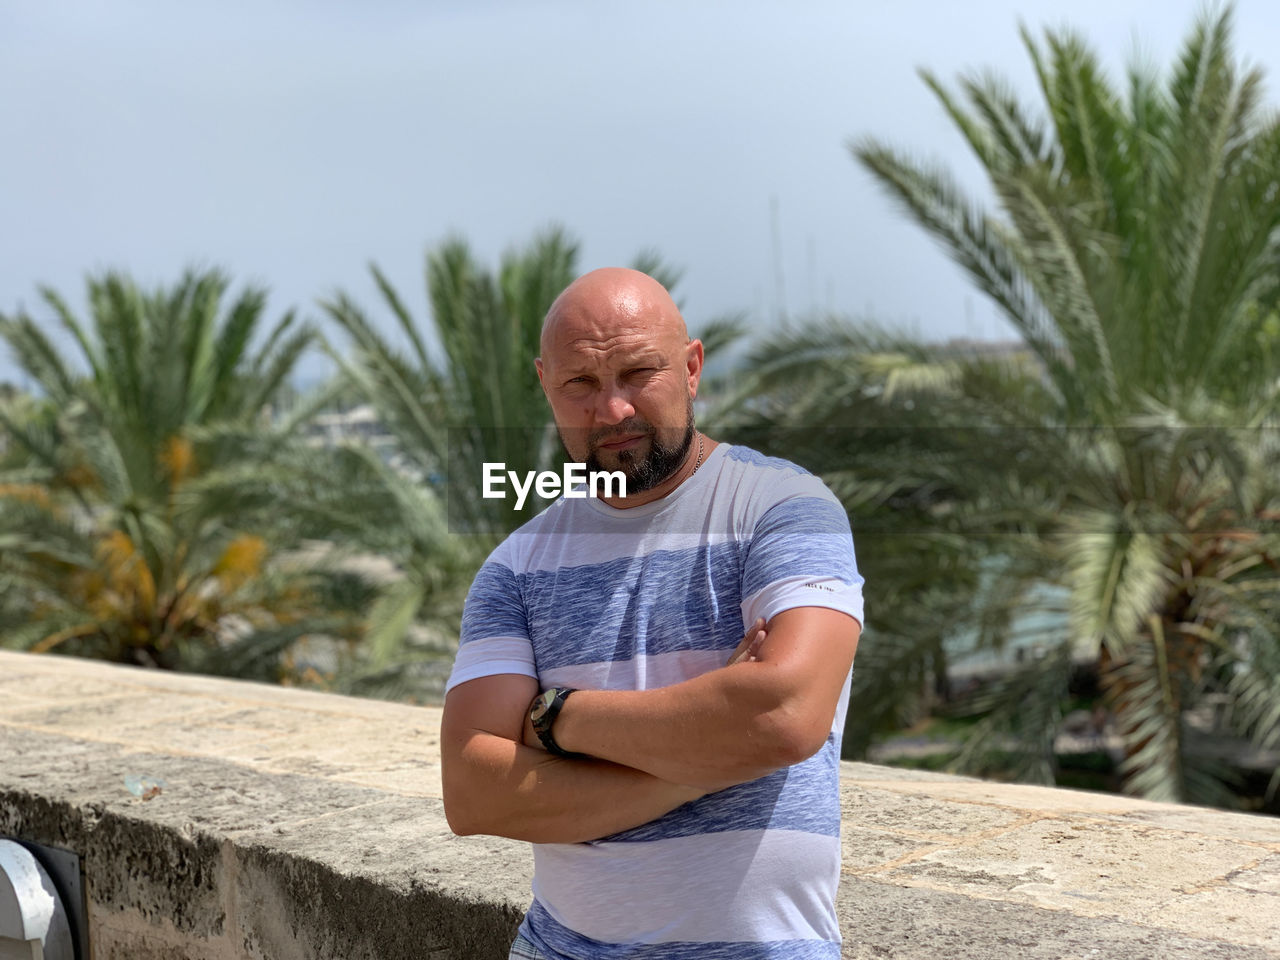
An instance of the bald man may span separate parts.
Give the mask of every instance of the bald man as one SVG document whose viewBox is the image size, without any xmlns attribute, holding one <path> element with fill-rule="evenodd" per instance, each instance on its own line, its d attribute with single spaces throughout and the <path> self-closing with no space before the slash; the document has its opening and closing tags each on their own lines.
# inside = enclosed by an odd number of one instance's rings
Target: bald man
<svg viewBox="0 0 1280 960">
<path fill-rule="evenodd" d="M 626 475 L 625 497 L 561 498 L 502 543 L 481 568 L 467 597 L 459 651 L 447 689 L 442 737 L 445 806 L 451 829 L 460 834 L 494 834 L 534 843 L 534 900 L 509 956 L 520 958 L 838 958 L 841 942 L 834 904 L 840 869 L 838 763 L 849 681 L 863 615 L 861 589 L 846 512 L 822 482 L 793 464 L 713 440 L 696 429 L 694 409 L 704 356 L 665 288 L 643 273 L 611 268 L 581 276 L 555 300 L 544 324 L 537 370 L 569 460 Z"/>
</svg>

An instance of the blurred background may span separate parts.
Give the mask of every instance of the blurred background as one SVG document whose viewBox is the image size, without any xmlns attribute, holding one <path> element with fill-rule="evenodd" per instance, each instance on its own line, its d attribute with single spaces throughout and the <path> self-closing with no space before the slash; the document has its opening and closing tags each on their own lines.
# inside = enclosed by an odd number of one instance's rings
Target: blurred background
<svg viewBox="0 0 1280 960">
<path fill-rule="evenodd" d="M 845 741 L 846 756 L 1280 813 L 1277 400 L 1280 390 L 1280 139 L 1273 88 L 1280 10 L 1267 3 L 1000 3 L 601 3 L 73 2 L 0 3 L 0 444 L 0 644 L 424 702 L 438 700 L 470 575 L 516 518 L 487 511 L 462 464 L 504 459 L 513 470 L 545 467 L 559 455 L 530 362 L 548 303 L 573 276 L 600 265 L 635 264 L 667 282 L 711 357 L 699 420 L 714 435 L 790 458 L 824 476 L 848 507 L 868 588 L 868 617 Z"/>
</svg>

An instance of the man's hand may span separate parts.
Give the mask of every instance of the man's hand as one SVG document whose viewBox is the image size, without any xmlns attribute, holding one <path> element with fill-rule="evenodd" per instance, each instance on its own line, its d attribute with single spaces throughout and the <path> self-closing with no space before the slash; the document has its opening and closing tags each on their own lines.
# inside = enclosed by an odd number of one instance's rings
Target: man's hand
<svg viewBox="0 0 1280 960">
<path fill-rule="evenodd" d="M 748 629 L 746 633 L 726 662 L 725 666 L 730 666 L 742 662 L 752 662 L 759 659 L 758 654 L 767 634 L 765 619 L 761 617 L 756 620 Z"/>
</svg>

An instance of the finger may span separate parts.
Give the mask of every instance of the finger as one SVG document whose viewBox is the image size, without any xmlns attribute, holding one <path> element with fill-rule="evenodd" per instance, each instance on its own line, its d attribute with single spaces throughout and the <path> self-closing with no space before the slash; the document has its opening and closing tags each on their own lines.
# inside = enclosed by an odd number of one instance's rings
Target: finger
<svg viewBox="0 0 1280 960">
<path fill-rule="evenodd" d="M 750 639 L 744 638 L 732 652 L 726 661 L 726 665 L 732 665 L 740 661 L 750 653 Z"/>
<path fill-rule="evenodd" d="M 732 663 L 742 658 L 749 650 L 756 637 L 757 632 L 764 627 L 764 622 L 763 618 L 758 618 L 748 629 L 748 630 L 731 655 L 728 662 Z"/>
<path fill-rule="evenodd" d="M 765 633 L 764 628 L 765 622 L 763 618 L 758 618 L 731 654 L 726 663 L 726 667 L 742 661 L 752 655 L 754 650 L 758 650 L 759 646 L 763 641 Z"/>
<path fill-rule="evenodd" d="M 751 636 L 749 632 L 735 647 L 726 660 L 726 665 L 730 665 L 739 659 L 749 648 Z"/>
</svg>

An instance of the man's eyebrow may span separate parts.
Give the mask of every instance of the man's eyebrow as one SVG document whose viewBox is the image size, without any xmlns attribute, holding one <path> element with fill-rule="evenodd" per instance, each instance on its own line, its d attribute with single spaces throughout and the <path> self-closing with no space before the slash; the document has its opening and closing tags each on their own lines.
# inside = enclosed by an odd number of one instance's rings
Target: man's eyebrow
<svg viewBox="0 0 1280 960">
<path fill-rule="evenodd" d="M 650 348 L 643 348 L 633 355 L 627 358 L 625 365 L 629 367 L 644 366 L 659 366 L 666 362 L 665 355 Z"/>
</svg>

